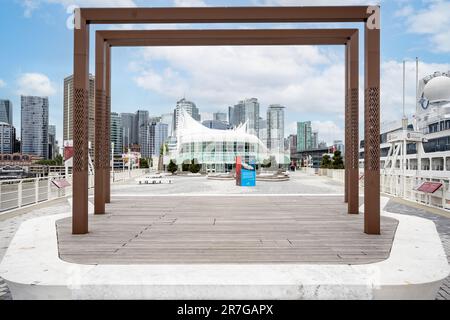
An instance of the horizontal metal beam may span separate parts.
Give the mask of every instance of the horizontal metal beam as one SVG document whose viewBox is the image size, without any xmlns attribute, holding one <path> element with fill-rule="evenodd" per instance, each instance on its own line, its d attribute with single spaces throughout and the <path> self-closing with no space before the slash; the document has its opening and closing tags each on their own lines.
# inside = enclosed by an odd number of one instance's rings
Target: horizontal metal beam
<svg viewBox="0 0 450 320">
<path fill-rule="evenodd" d="M 89 24 L 118 24 L 145 23 L 281 23 L 285 22 L 294 23 L 310 23 L 315 22 L 319 23 L 352 22 L 362 22 L 367 20 L 371 14 L 368 9 L 368 6 L 340 6 L 298 7 L 227 7 L 163 8 L 81 8 L 80 11 L 82 20 Z"/>
<path fill-rule="evenodd" d="M 270 30 L 262 29 L 260 30 L 147 30 L 97 31 L 97 35 L 101 37 L 111 46 L 193 46 L 236 45 L 345 45 L 348 41 L 359 29 L 315 29 L 311 30 L 281 29 Z"/>
</svg>

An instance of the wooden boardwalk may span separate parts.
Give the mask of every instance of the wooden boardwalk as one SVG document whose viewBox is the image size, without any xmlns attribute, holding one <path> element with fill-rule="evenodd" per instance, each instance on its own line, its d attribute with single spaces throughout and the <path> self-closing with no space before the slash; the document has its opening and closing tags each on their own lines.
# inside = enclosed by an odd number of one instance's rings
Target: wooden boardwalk
<svg viewBox="0 0 450 320">
<path fill-rule="evenodd" d="M 346 215 L 346 206 L 341 197 L 276 196 L 258 197 L 150 197 L 113 197 L 113 203 L 107 206 L 108 215 L 90 217 L 90 234 L 78 236 L 71 235 L 71 218 L 64 219 L 57 222 L 58 241 L 60 256 L 65 261 L 84 264 L 152 264 L 175 263 L 294 263 L 361 264 L 377 262 L 388 258 L 398 221 L 382 217 L 382 235 L 370 236 L 363 233 L 363 215 Z"/>
</svg>

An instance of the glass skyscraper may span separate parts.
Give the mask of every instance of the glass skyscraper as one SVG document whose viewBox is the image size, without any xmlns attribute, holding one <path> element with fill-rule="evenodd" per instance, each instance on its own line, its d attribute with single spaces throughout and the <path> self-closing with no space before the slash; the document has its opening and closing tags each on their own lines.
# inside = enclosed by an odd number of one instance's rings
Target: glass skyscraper
<svg viewBox="0 0 450 320">
<path fill-rule="evenodd" d="M 53 159 L 55 158 L 57 152 L 56 148 L 57 144 L 56 137 L 56 126 L 54 125 L 49 125 L 48 128 L 49 143 L 48 154 L 48 158 L 52 160 Z"/>
<path fill-rule="evenodd" d="M 112 154 L 116 157 L 121 157 L 123 152 L 123 138 L 122 123 L 121 118 L 118 113 L 112 112 L 111 115 L 111 126 L 110 139 L 111 143 L 114 143 L 114 149 L 111 149 Z"/>
<path fill-rule="evenodd" d="M 165 143 L 168 137 L 168 125 L 164 123 L 158 122 L 152 122 L 150 125 L 150 152 L 152 156 L 159 156 L 160 154 L 160 150 L 161 146 Z"/>
<path fill-rule="evenodd" d="M 13 125 L 13 106 L 10 100 L 0 100 L 0 123 L 6 123 L 12 125 Z"/>
<path fill-rule="evenodd" d="M 297 151 L 299 152 L 313 149 L 313 140 L 311 123 L 312 122 L 309 121 L 305 122 L 297 122 Z"/>
<path fill-rule="evenodd" d="M 21 130 L 22 154 L 34 155 L 46 159 L 48 158 L 48 139 L 49 103 L 47 97 L 25 96 L 21 96 Z"/>
<path fill-rule="evenodd" d="M 14 141 L 14 130 L 13 126 L 5 122 L 0 122 L 0 154 L 12 154 L 14 150 L 13 151 Z"/>
<path fill-rule="evenodd" d="M 120 118 L 121 118 L 121 122 L 123 133 L 123 143 L 124 147 L 128 148 L 132 145 L 138 143 L 136 135 L 137 130 L 136 129 L 136 114 L 132 113 L 121 113 Z"/>
<path fill-rule="evenodd" d="M 181 110 L 186 110 L 186 111 L 193 119 L 197 121 L 201 121 L 201 117 L 199 111 L 199 110 L 196 105 L 196 104 L 183 98 L 184 99 L 179 100 L 174 111 L 174 117 L 173 121 L 174 121 L 173 131 L 176 132 L 181 114 Z"/>
<path fill-rule="evenodd" d="M 260 104 L 256 98 L 252 98 L 250 99 L 246 99 L 241 101 L 233 107 L 229 107 L 229 111 L 230 125 L 234 128 L 238 127 L 241 124 L 248 122 L 248 133 L 252 134 L 259 137 L 259 130 L 260 108 Z"/>
<path fill-rule="evenodd" d="M 278 104 L 273 104 L 275 105 L 270 105 L 267 111 L 267 148 L 273 152 L 280 152 L 284 151 L 284 109 L 285 107 Z"/>
<path fill-rule="evenodd" d="M 138 144 L 140 145 L 142 157 L 146 158 L 150 158 L 150 148 L 149 143 L 150 145 L 149 134 L 149 112 L 144 110 L 138 110 L 136 114 L 136 120 L 135 118 L 136 126 L 136 131 Z"/>
</svg>

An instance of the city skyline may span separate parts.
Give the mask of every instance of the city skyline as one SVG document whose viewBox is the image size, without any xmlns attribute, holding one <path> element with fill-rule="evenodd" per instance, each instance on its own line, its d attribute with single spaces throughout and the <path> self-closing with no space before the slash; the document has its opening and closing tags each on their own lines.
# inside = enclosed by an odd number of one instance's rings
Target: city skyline
<svg viewBox="0 0 450 320">
<path fill-rule="evenodd" d="M 141 49 L 114 49 L 112 111 L 124 113 L 148 106 L 150 114 L 161 115 L 174 106 L 172 101 L 188 93 L 204 113 L 222 112 L 238 98 L 257 96 L 266 105 L 279 103 L 289 108 L 286 112 L 286 134 L 295 132 L 296 121 L 312 120 L 313 130 L 320 130 L 328 143 L 343 138 L 343 96 L 336 80 L 343 75 L 342 50 L 328 47 L 283 47 L 277 48 L 255 47 L 241 47 L 199 48 L 183 47 L 180 51 L 169 48 Z M 16 34 L 26 40 L 22 42 L 8 41 L 12 44 L 0 54 L 0 99 L 10 99 L 16 111 L 20 105 L 19 93 L 49 96 L 50 122 L 57 124 L 57 139 L 62 141 L 62 114 L 63 96 L 62 79 L 72 73 L 73 64 L 68 53 L 72 47 L 72 30 L 67 29 L 67 1 L 43 1 L 30 8 L 25 1 L 5 1 L 1 15 L 3 21 L 17 27 Z M 382 115 L 388 119 L 401 117 L 401 60 L 413 60 L 417 54 L 421 59 L 420 75 L 450 69 L 447 56 L 450 46 L 444 35 L 449 19 L 441 19 L 441 13 L 450 5 L 445 1 L 412 1 L 408 3 L 381 1 L 384 8 L 382 32 L 392 35 L 389 39 L 383 36 L 382 85 L 385 89 L 382 98 Z M 407 114 L 413 110 L 415 79 L 413 62 L 407 65 Z M 235 5 L 279 5 L 281 1 L 244 1 L 235 1 Z M 70 3 L 108 6 L 110 4 L 118 5 L 118 1 L 76 1 Z M 183 1 L 152 1 L 153 6 L 183 5 Z M 201 5 L 226 5 L 227 1 L 195 1 Z M 27 46 L 38 46 L 43 49 L 33 53 L 21 49 L 25 42 Z M 325 77 L 329 81 L 329 93 L 324 96 L 321 85 Z M 142 6 L 145 2 L 128 0 L 119 2 L 124 5 Z M 20 121 L 15 117 L 14 124 L 20 134 Z M 436 13 L 434 20 L 425 19 L 432 13 Z M 351 0 L 342 4 L 355 4 L 361 1 Z M 312 1 L 305 1 L 303 5 L 312 5 Z M 258 70 L 254 65 L 265 65 Z M 256 27 L 272 27 L 264 24 Z M 274 57 L 281 57 L 279 63 Z M 430 38 L 429 33 L 437 33 Z"/>
</svg>

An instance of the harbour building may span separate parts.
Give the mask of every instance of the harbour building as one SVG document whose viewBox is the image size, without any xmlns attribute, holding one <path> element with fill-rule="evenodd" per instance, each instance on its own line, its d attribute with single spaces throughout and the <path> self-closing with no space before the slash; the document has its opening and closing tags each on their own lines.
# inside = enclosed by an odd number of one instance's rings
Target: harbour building
<svg viewBox="0 0 450 320">
<path fill-rule="evenodd" d="M 202 166 L 202 170 L 217 172 L 229 172 L 235 167 L 236 156 L 241 156 L 243 161 L 247 162 L 251 159 L 255 159 L 257 164 L 261 164 L 265 160 L 269 160 L 272 155 L 260 139 L 255 135 L 250 133 L 246 122 L 236 128 L 229 130 L 221 130 L 208 128 L 204 126 L 191 117 L 186 111 L 182 111 L 179 120 L 179 126 L 177 132 L 177 149 L 172 152 L 171 157 L 175 159 L 177 164 L 180 165 L 184 162 L 190 162 L 194 159 Z"/>
</svg>

